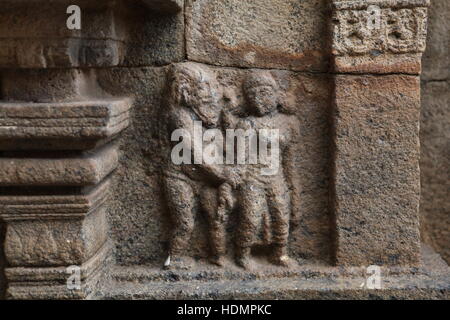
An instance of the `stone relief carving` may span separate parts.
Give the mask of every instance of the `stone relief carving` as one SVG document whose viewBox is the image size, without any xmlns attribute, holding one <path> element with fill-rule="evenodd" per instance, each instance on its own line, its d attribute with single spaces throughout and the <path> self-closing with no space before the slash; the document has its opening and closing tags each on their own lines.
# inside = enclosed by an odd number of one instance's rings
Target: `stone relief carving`
<svg viewBox="0 0 450 320">
<path fill-rule="evenodd" d="M 335 3 L 336 9 L 333 15 L 333 50 L 335 55 L 360 55 L 378 52 L 403 53 L 420 53 L 425 50 L 427 17 L 427 10 L 425 1 L 415 3 L 403 2 L 398 2 L 396 6 L 385 1 L 363 3 L 359 1 L 347 2 L 343 3 Z"/>
<path fill-rule="evenodd" d="M 163 171 L 164 188 L 171 217 L 172 227 L 168 258 L 165 263 L 166 268 L 189 269 L 193 264 L 193 259 L 184 255 L 194 229 L 194 208 L 197 202 L 206 216 L 212 263 L 222 267 L 225 263 L 228 236 L 232 239 L 237 264 L 247 270 L 254 268 L 251 252 L 255 244 L 267 247 L 270 260 L 273 264 L 288 267 L 294 264 L 287 251 L 290 221 L 293 213 L 290 192 L 294 188 L 289 170 L 290 158 L 295 151 L 299 125 L 297 117 L 278 111 L 283 97 L 279 86 L 269 72 L 257 72 L 249 74 L 243 83 L 246 105 L 240 113 L 224 108 L 223 89 L 219 86 L 214 74 L 204 66 L 190 63 L 173 65 L 168 81 L 168 116 L 162 120 L 167 126 L 165 133 L 167 140 L 172 140 L 170 158 Z M 216 133 L 215 139 L 204 139 L 203 151 L 214 145 L 215 154 L 227 160 L 207 164 L 196 161 L 199 156 L 194 138 L 197 129 L 202 135 L 212 131 Z M 231 214 L 236 214 L 236 232 L 232 235 L 227 234 L 226 226 Z M 182 163 L 174 163 L 173 155 L 183 146 Z M 178 130 L 188 134 L 178 143 L 180 136 L 174 133 Z"/>
<path fill-rule="evenodd" d="M 239 166 L 240 172 L 240 184 L 238 188 L 239 212 L 238 234 L 236 243 L 237 249 L 237 264 L 246 269 L 251 269 L 251 250 L 256 238 L 255 233 L 258 229 L 258 224 L 262 224 L 263 242 L 272 246 L 271 262 L 277 265 L 290 266 L 295 262 L 288 257 L 287 249 L 289 230 L 289 225 L 292 209 L 288 178 L 291 176 L 285 174 L 283 168 L 277 168 L 273 174 L 264 174 L 262 170 L 268 169 L 268 161 L 261 161 L 252 165 L 250 159 L 246 159 L 246 164 Z M 264 73 L 251 74 L 244 80 L 244 92 L 248 110 L 248 116 L 238 120 L 236 128 L 245 130 L 252 129 L 258 132 L 258 139 L 271 139 L 264 133 L 274 129 L 279 133 L 279 146 L 270 145 L 270 153 L 279 152 L 280 165 L 291 159 L 282 159 L 292 155 L 293 146 L 295 146 L 299 125 L 295 116 L 283 114 L 277 110 L 280 103 L 280 89 L 269 72 Z M 245 149 L 250 152 L 250 147 Z"/>
<path fill-rule="evenodd" d="M 209 165 L 191 165 L 187 164 L 175 165 L 169 157 L 169 162 L 163 173 L 164 179 L 164 186 L 173 225 L 169 251 L 169 257 L 165 265 L 175 267 L 188 268 L 192 263 L 188 257 L 183 257 L 183 251 L 189 246 L 189 240 L 194 228 L 194 216 L 193 209 L 197 198 L 196 191 L 203 188 L 207 194 L 211 192 L 210 188 L 233 180 L 229 173 L 222 172 L 220 167 Z M 169 92 L 167 133 L 168 137 L 177 129 L 182 129 L 194 134 L 194 121 L 201 121 L 204 127 L 200 128 L 203 132 L 204 128 L 218 128 L 220 116 L 218 84 L 211 73 L 193 64 L 174 65 L 169 78 Z M 221 227 L 214 215 L 221 212 L 214 213 L 212 209 L 215 205 L 204 200 L 203 202 L 213 226 L 211 230 L 215 229 L 211 238 L 215 254 L 215 263 L 221 264 L 220 257 L 224 249 Z M 220 191 L 226 191 L 230 188 L 221 187 Z M 191 141 L 187 140 L 185 145 L 190 145 Z M 212 197 L 205 196 L 205 200 Z"/>
<path fill-rule="evenodd" d="M 335 48 L 337 72 L 328 74 L 328 38 L 322 35 L 329 18 L 324 1 L 213 1 L 139 0 L 155 13 L 144 11 L 144 7 L 119 2 L 103 0 L 92 4 L 92 17 L 111 17 L 105 20 L 83 17 L 86 32 L 60 34 L 65 16 L 47 9 L 65 1 L 39 4 L 35 21 L 22 13 L 29 0 L 10 12 L 2 11 L 0 59 L 1 74 L 0 133 L 0 208 L 0 238 L 4 237 L 5 260 L 0 249 L 0 282 L 5 269 L 9 297 L 16 299 L 45 298 L 266 298 L 351 297 L 444 296 L 448 271 L 436 282 L 428 276 L 442 269 L 441 265 L 418 272 L 421 252 L 418 215 L 418 129 L 420 53 L 424 49 L 427 0 L 388 0 L 334 1 Z M 182 149 L 182 158 L 194 159 L 194 163 L 161 162 L 155 133 L 158 100 L 169 65 L 171 69 L 163 101 L 165 117 L 160 119 L 170 151 Z M 374 263 L 384 266 L 414 267 L 412 277 L 385 274 L 387 290 L 369 292 L 361 285 L 360 276 L 366 276 L 365 266 Z M 187 269 L 204 256 L 204 238 L 209 245 L 208 259 L 223 270 L 199 265 L 195 273 L 162 272 L 152 264 L 166 254 L 166 268 Z M 224 158 L 231 153 L 235 162 L 197 162 L 196 135 L 203 136 L 203 147 Z M 66 286 L 67 266 L 78 265 L 82 272 L 83 288 L 74 292 Z M 256 132 L 242 138 L 243 162 L 239 163 L 239 142 L 231 148 L 221 136 L 227 136 L 228 131 Z M 167 202 L 171 219 L 169 252 L 161 251 L 165 227 L 160 215 Z M 301 172 L 302 229 L 291 232 L 298 219 L 299 184 L 293 183 L 293 171 Z M 284 93 L 291 94 L 297 110 L 284 109 Z M 179 128 L 190 134 L 181 144 L 171 138 Z M 123 135 L 120 153 L 115 140 L 133 119 L 132 131 Z M 217 45 L 240 39 L 243 45 L 229 50 Z M 373 20 L 369 6 L 380 7 L 380 21 Z M 251 146 L 256 140 L 258 155 L 260 162 L 252 162 Z M 257 269 L 255 273 L 234 272 L 231 260 L 246 270 Z M 316 283 L 306 287 L 297 284 L 315 274 Z M 255 276 L 263 282 L 242 286 L 242 280 Z M 271 46 L 273 35 L 283 34 L 287 40 Z M 197 212 L 204 214 L 206 228 L 196 225 Z M 294 269 L 296 258 L 309 261 L 304 267 Z M 244 68 L 276 68 L 280 71 L 251 71 Z M 135 111 L 130 112 L 132 100 L 116 94 L 136 97 Z M 156 179 L 160 166 L 164 166 L 161 186 Z M 439 260 L 427 253 L 423 265 Z M 158 203 L 160 187 L 168 200 Z M 217 67 L 178 61 L 197 60 Z M 39 33 L 42 26 L 49 26 L 49 35 Z M 334 131 L 330 134 L 328 114 L 333 121 Z M 270 265 L 292 268 L 288 272 Z M 377 62 L 374 56 L 386 52 Z M 336 146 L 332 155 L 329 144 Z M 414 289 L 404 291 L 405 284 Z"/>
</svg>

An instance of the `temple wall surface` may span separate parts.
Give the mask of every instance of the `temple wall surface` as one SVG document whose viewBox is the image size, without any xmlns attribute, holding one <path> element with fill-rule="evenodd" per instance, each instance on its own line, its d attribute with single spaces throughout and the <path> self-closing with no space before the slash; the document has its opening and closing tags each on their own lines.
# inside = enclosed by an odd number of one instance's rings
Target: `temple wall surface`
<svg viewBox="0 0 450 320">
<path fill-rule="evenodd" d="M 0 123 L 0 298 L 17 299 L 240 298 L 365 298 L 450 298 L 449 268 L 441 258 L 450 263 L 449 164 L 449 4 L 447 0 L 425 0 L 263 0 L 192 0 L 78 1 L 82 11 L 82 30 L 67 30 L 66 25 L 68 0 L 55 0 L 51 2 L 0 0 Z M 167 129 L 179 110 L 169 103 L 176 100 L 187 105 L 190 98 L 182 86 L 206 85 L 221 105 L 221 124 L 251 118 L 253 123 L 274 123 L 293 134 L 282 163 L 287 185 L 280 197 L 288 200 L 283 208 L 273 194 L 284 190 L 279 184 L 272 190 L 268 181 L 259 195 L 228 211 L 223 261 L 212 260 L 211 220 L 202 203 L 205 190 L 235 182 L 230 177 L 205 180 L 195 167 L 176 182 L 180 186 L 187 178 L 193 186 L 173 197 L 167 177 L 170 150 Z M 249 112 L 248 83 L 266 81 L 277 95 L 276 109 L 264 119 Z M 193 266 L 177 266 L 173 246 L 174 230 L 191 225 L 173 213 L 192 205 L 193 231 L 185 237 L 182 255 Z M 387 278 L 385 290 L 371 290 L 359 287 L 369 265 L 379 266 Z M 237 258 L 243 251 L 239 236 L 255 232 L 251 269 Z M 80 268 L 82 288 L 67 289 L 67 269 L 73 266 Z M 241 228 L 244 214 L 261 216 L 256 230 Z M 265 235 L 276 225 L 288 235 L 282 244 Z M 232 186 L 234 199 L 242 202 L 244 186 Z M 272 217 L 263 219 L 279 209 L 289 218 Z M 278 266 L 269 255 L 279 249 Z M 263 202 L 260 213 L 251 206 Z M 373 14 L 381 20 L 371 21 Z"/>
</svg>

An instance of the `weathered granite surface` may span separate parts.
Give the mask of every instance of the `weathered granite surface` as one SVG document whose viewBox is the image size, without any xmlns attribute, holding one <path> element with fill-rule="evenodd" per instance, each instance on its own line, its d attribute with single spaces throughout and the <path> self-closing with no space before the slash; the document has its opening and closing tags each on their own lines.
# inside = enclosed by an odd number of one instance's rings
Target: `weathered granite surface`
<svg viewBox="0 0 450 320">
<path fill-rule="evenodd" d="M 435 0 L 431 4 L 427 49 L 423 58 L 423 69 L 421 86 L 422 92 L 421 131 L 420 135 L 421 139 L 421 227 L 422 238 L 436 250 L 450 264 L 450 249 L 448 245 L 450 241 L 450 205 L 448 200 L 450 196 L 449 157 L 450 109 L 450 42 L 449 27 L 450 5 L 449 1 Z"/>
<path fill-rule="evenodd" d="M 360 76 L 340 75 L 336 77 L 334 135 L 335 140 L 334 187 L 334 199 L 336 207 L 336 258 L 338 265 L 404 264 L 413 266 L 419 262 L 419 251 L 420 243 L 418 213 L 420 195 L 419 164 L 419 131 L 418 127 L 420 110 L 419 87 L 419 79 L 415 76 L 394 75 L 384 76 Z"/>
<path fill-rule="evenodd" d="M 445 75 L 445 44 L 433 45 L 424 62 L 431 61 L 431 54 L 443 57 L 422 84 L 426 94 L 422 100 L 428 107 L 422 110 L 422 143 L 421 151 L 419 143 L 421 56 L 425 48 L 428 0 L 365 1 L 285 0 L 187 0 L 81 1 L 82 30 L 65 29 L 67 0 L 0 1 L 0 131 L 0 294 L 10 299 L 312 299 L 450 299 L 450 269 L 433 249 L 446 256 L 450 226 L 441 221 L 447 221 L 445 180 L 448 82 Z M 253 175 L 256 167 L 171 166 L 169 129 L 189 128 L 192 119 L 201 119 L 207 129 L 274 128 L 282 130 L 281 172 L 272 179 Z M 383 289 L 364 288 L 369 264 L 381 266 Z M 71 264 L 80 268 L 81 287 L 71 291 L 66 285 Z M 422 213 L 419 217 L 420 184 L 419 158 L 422 152 Z M 445 26 L 431 23 L 437 39 L 443 37 Z M 445 5 L 440 2 L 434 9 L 442 19 Z M 372 28 L 372 17 L 380 18 L 378 28 Z"/>
<path fill-rule="evenodd" d="M 162 273 L 148 266 L 132 267 L 116 267 L 109 273 L 110 281 L 98 291 L 96 299 L 199 299 L 203 300 L 220 299 L 291 299 L 295 300 L 304 299 L 337 299 L 341 300 L 368 299 L 376 300 L 381 299 L 450 299 L 450 287 L 448 282 L 449 272 L 448 267 L 440 257 L 432 252 L 429 248 L 424 247 L 420 267 L 411 269 L 407 272 L 394 268 L 382 268 L 382 290 L 373 290 L 365 288 L 364 284 L 366 280 L 365 268 L 337 267 L 326 267 L 322 265 L 301 266 L 289 272 L 274 270 L 267 268 L 257 273 L 243 273 L 238 269 L 229 271 L 225 273 L 219 269 L 206 270 L 198 269 L 189 272 L 177 271 L 167 271 Z"/>
<path fill-rule="evenodd" d="M 258 1 L 260 2 L 234 0 L 226 1 L 217 0 L 209 1 L 202 0 L 198 1 L 187 0 L 187 29 L 186 34 L 188 59 L 216 65 L 243 67 L 275 68 L 302 71 L 326 71 L 328 58 L 326 32 L 327 26 L 326 22 L 328 12 L 327 1 L 321 0 L 302 1 L 288 0 Z"/>
</svg>

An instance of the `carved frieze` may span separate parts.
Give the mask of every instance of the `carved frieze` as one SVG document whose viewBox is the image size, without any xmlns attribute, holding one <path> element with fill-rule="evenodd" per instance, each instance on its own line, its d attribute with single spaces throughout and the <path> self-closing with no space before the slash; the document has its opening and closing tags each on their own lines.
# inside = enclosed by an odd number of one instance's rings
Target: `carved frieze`
<svg viewBox="0 0 450 320">
<path fill-rule="evenodd" d="M 425 50 L 427 19 L 427 8 L 429 1 L 335 1 L 332 24 L 333 30 L 333 54 L 338 56 L 349 55 L 379 55 L 383 53 L 420 53 Z"/>
</svg>

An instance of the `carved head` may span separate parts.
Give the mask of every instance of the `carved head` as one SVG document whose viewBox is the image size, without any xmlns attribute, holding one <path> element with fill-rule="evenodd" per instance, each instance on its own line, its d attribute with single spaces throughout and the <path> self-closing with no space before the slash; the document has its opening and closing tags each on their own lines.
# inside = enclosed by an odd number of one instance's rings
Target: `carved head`
<svg viewBox="0 0 450 320">
<path fill-rule="evenodd" d="M 248 105 L 248 106 L 252 112 L 259 116 L 263 116 L 276 110 L 278 106 L 280 98 L 279 87 L 272 75 L 268 72 L 255 72 L 246 77 L 244 84 L 244 91 Z"/>
<path fill-rule="evenodd" d="M 169 82 L 171 99 L 173 104 L 185 107 L 192 109 L 195 113 L 206 126 L 215 126 L 218 122 L 220 114 L 219 93 L 220 88 L 217 81 L 212 73 L 203 66 L 198 65 L 191 63 L 183 63 L 174 65 L 169 76 Z"/>
</svg>

